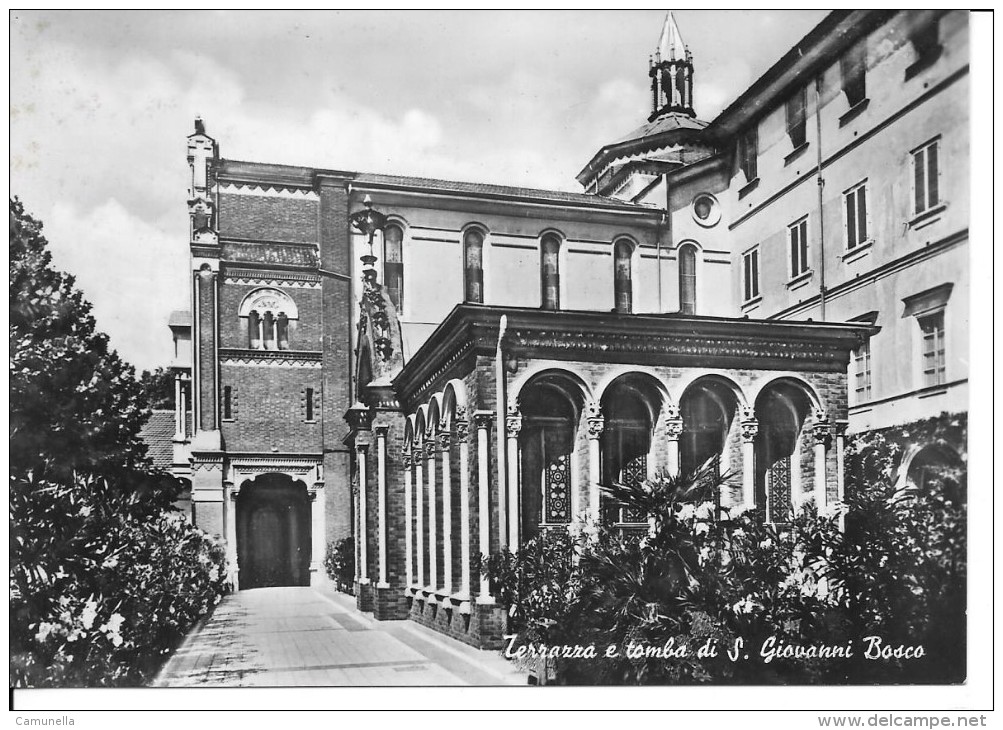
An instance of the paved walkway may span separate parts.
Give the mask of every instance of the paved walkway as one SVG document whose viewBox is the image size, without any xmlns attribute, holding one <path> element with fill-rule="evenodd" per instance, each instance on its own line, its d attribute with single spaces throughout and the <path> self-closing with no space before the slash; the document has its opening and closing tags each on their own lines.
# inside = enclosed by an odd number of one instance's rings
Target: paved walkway
<svg viewBox="0 0 1003 730">
<path fill-rule="evenodd" d="M 207 622 L 188 636 L 151 685 L 157 687 L 494 685 L 513 684 L 526 685 L 526 676 L 517 672 L 498 652 L 480 651 L 408 621 L 376 621 L 355 610 L 353 597 L 320 589 L 301 587 L 251 589 L 226 596 Z"/>
</svg>

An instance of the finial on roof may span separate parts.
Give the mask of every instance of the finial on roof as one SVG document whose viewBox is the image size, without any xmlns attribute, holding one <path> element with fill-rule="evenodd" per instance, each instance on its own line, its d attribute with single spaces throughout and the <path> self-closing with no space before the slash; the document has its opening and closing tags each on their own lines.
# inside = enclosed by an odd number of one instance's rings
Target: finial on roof
<svg viewBox="0 0 1003 730">
<path fill-rule="evenodd" d="M 203 120 L 200 115 L 196 115 L 194 122 L 195 134 L 205 135 L 206 134 Z"/>
</svg>

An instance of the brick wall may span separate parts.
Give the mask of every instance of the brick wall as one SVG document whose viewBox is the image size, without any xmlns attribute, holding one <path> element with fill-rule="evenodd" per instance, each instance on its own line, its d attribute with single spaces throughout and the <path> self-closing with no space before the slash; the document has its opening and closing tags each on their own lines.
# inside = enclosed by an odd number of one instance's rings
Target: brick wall
<svg viewBox="0 0 1003 730">
<path fill-rule="evenodd" d="M 298 320 L 289 321 L 289 342 L 291 350 L 301 350 L 320 351 L 322 343 L 322 290 L 294 286 L 268 285 L 268 287 L 280 290 L 292 299 L 298 309 Z M 247 319 L 238 316 L 240 305 L 248 294 L 263 287 L 255 285 L 226 282 L 220 288 L 220 303 L 219 307 L 220 317 L 219 330 L 220 346 L 227 348 L 246 348 L 250 345 L 247 330 Z"/>
<path fill-rule="evenodd" d="M 222 193 L 218 196 L 219 237 L 283 242 L 282 241 L 305 243 L 317 241 L 318 201 L 249 195 L 238 195 Z"/>
<path fill-rule="evenodd" d="M 270 365 L 237 365 L 223 364 L 220 369 L 220 392 L 231 386 L 233 397 L 232 420 L 222 420 L 223 447 L 229 452 L 294 453 L 320 453 L 322 446 L 322 424 L 320 420 L 322 409 L 316 407 L 320 399 L 322 380 L 321 369 Z M 314 422 L 306 421 L 305 392 L 307 388 L 314 389 Z"/>
</svg>

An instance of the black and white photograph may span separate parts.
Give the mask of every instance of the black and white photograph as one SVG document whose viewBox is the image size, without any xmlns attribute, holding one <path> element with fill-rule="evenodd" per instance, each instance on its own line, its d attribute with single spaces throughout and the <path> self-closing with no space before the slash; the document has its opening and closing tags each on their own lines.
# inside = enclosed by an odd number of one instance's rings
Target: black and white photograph
<svg viewBox="0 0 1003 730">
<path fill-rule="evenodd" d="M 616 706 L 652 701 L 679 709 L 804 709 L 804 726 L 903 723 L 873 713 L 886 708 L 956 727 L 986 724 L 990 619 L 991 554 L 992 480 L 984 468 L 969 494 L 969 370 L 990 368 L 991 301 L 974 304 L 973 290 L 991 286 L 991 229 L 980 227 L 971 247 L 974 97 L 991 98 L 985 57 L 972 51 L 992 15 L 964 10 L 650 10 L 502 11 L 10 10 L 10 709 L 23 712 L 112 708 L 132 687 L 141 709 L 184 709 L 187 690 L 212 690 L 221 706 L 278 707 L 287 688 L 311 688 L 319 710 L 348 688 L 392 688 L 419 703 L 436 702 L 414 688 L 489 688 L 484 707 L 573 700 L 583 710 L 618 688 Z M 971 563 L 969 507 L 984 542 Z M 683 700 L 699 687 L 716 687 L 714 702 Z M 811 687 L 843 699 L 798 702 Z"/>
</svg>

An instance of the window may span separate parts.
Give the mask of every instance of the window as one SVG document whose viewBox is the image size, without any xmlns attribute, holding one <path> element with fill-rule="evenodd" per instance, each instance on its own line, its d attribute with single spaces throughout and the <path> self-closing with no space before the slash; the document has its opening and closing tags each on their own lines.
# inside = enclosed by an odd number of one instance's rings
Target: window
<svg viewBox="0 0 1003 730">
<path fill-rule="evenodd" d="M 939 145 L 937 139 L 921 147 L 913 152 L 914 213 L 920 214 L 934 207 L 940 202 L 939 189 Z"/>
<path fill-rule="evenodd" d="M 305 420 L 311 422 L 315 420 L 314 407 L 314 388 L 305 388 Z"/>
<path fill-rule="evenodd" d="M 743 171 L 747 183 L 755 180 L 758 176 L 757 166 L 758 150 L 758 127 L 752 126 L 739 137 L 737 148 L 738 166 Z"/>
<path fill-rule="evenodd" d="M 854 373 L 854 385 L 855 403 L 862 403 L 870 400 L 872 396 L 871 351 L 870 339 L 868 338 L 857 350 L 853 351 Z"/>
<path fill-rule="evenodd" d="M 847 249 L 851 250 L 866 242 L 868 238 L 866 188 L 866 183 L 861 183 L 844 194 L 845 210 L 845 220 Z"/>
<path fill-rule="evenodd" d="M 246 330 L 248 347 L 252 349 L 265 350 L 289 350 L 291 333 L 294 328 L 292 322 L 298 319 L 298 312 L 294 301 L 281 290 L 264 288 L 252 291 L 244 299 L 240 306 L 238 314 L 241 318 L 246 318 Z"/>
<path fill-rule="evenodd" d="M 384 260 L 383 283 L 388 295 L 399 313 L 403 308 L 404 278 L 402 253 L 403 229 L 397 225 L 388 225 L 384 231 Z"/>
<path fill-rule="evenodd" d="M 866 48 L 865 43 L 861 42 L 848 51 L 840 60 L 840 65 L 842 89 L 846 95 L 848 103 L 851 108 L 864 101 L 866 97 Z"/>
<path fill-rule="evenodd" d="M 786 103 L 787 132 L 792 144 L 793 148 L 797 149 L 807 143 L 806 134 L 807 127 L 806 118 L 806 87 L 801 87 Z"/>
<path fill-rule="evenodd" d="M 483 233 L 476 229 L 469 229 L 464 234 L 463 240 L 464 254 L 464 300 L 473 303 L 483 303 L 483 246 L 484 238 Z"/>
<path fill-rule="evenodd" d="M 679 275 L 680 309 L 681 314 L 695 314 L 696 304 L 696 247 L 692 245 L 682 245 L 679 250 Z"/>
<path fill-rule="evenodd" d="M 614 285 L 615 311 L 619 313 L 630 313 L 632 309 L 632 260 L 633 248 L 630 242 L 625 240 L 618 240 L 614 246 Z"/>
<path fill-rule="evenodd" d="M 939 35 L 939 19 L 935 19 L 925 23 L 911 32 L 910 41 L 915 51 L 916 59 L 905 71 L 905 76 L 907 80 L 935 62 L 942 52 L 942 46 Z"/>
<path fill-rule="evenodd" d="M 807 217 L 789 226 L 790 279 L 796 279 L 809 271 L 808 256 Z"/>
<path fill-rule="evenodd" d="M 939 385 L 946 382 L 946 364 L 944 338 L 945 334 L 944 321 L 944 309 L 918 318 L 922 338 L 921 355 L 922 378 L 924 387 Z"/>
<path fill-rule="evenodd" d="M 222 416 L 223 420 L 233 420 L 233 395 L 231 386 L 224 386 L 223 391 L 223 412 Z"/>
<path fill-rule="evenodd" d="M 560 248 L 560 240 L 555 234 L 546 234 L 541 241 L 541 300 L 543 309 L 556 310 L 560 308 L 559 254 Z"/>
<path fill-rule="evenodd" d="M 757 246 L 743 255 L 743 284 L 744 288 L 743 301 L 748 302 L 755 299 L 759 296 L 759 251 Z"/>
</svg>

